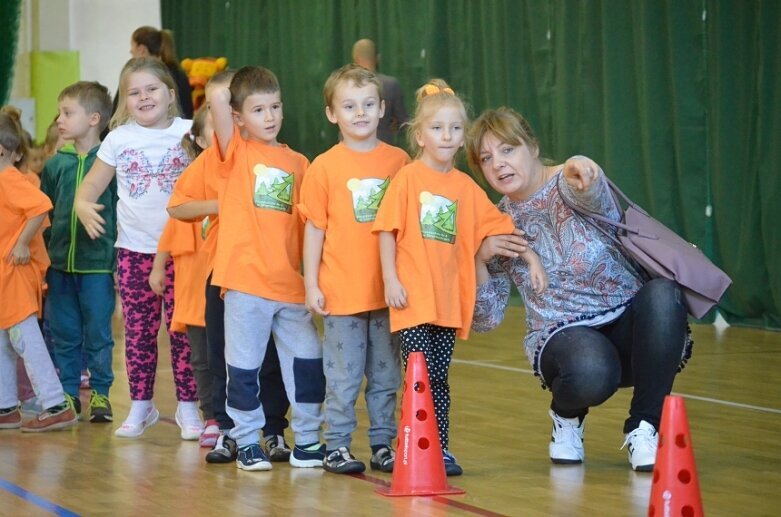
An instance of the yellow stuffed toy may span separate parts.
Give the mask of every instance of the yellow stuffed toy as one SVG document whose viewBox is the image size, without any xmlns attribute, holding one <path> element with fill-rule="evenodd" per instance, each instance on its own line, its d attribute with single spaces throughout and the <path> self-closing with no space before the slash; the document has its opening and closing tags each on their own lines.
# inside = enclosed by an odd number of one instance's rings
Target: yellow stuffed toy
<svg viewBox="0 0 781 517">
<path fill-rule="evenodd" d="M 182 67 L 187 74 L 192 91 L 192 97 L 194 109 L 196 110 L 205 102 L 205 88 L 206 84 L 210 78 L 227 67 L 227 58 L 223 57 L 218 58 L 204 57 L 202 58 L 187 58 L 181 61 Z"/>
</svg>

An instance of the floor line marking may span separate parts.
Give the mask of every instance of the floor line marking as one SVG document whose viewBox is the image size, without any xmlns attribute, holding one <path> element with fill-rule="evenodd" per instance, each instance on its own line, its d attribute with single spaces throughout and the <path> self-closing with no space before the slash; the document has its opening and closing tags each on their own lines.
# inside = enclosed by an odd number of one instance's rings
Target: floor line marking
<svg viewBox="0 0 781 517">
<path fill-rule="evenodd" d="M 0 477 L 0 488 L 16 496 L 58 516 L 65 517 L 79 517 L 79 514 L 73 512 L 32 493 L 19 486 L 12 483 Z"/>
</svg>

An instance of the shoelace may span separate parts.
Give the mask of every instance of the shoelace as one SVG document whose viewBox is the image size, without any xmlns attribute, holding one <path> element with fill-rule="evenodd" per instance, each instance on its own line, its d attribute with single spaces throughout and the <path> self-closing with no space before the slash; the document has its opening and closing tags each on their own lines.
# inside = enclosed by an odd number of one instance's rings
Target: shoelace
<svg viewBox="0 0 781 517">
<path fill-rule="evenodd" d="M 571 424 L 560 419 L 556 419 L 554 425 L 554 432 L 556 436 L 555 442 L 561 442 L 559 441 L 568 442 L 573 441 L 578 442 L 582 442 L 582 438 L 577 431 L 578 427 Z"/>
<path fill-rule="evenodd" d="M 107 396 L 99 394 L 94 392 L 90 399 L 90 408 L 102 408 L 107 409 L 109 401 Z"/>
<path fill-rule="evenodd" d="M 626 436 L 625 440 L 619 450 L 623 449 L 628 445 L 630 441 L 636 442 L 641 441 L 650 449 L 655 451 L 657 448 L 657 442 L 654 437 L 655 437 L 656 433 L 643 429 L 637 428 Z"/>
</svg>

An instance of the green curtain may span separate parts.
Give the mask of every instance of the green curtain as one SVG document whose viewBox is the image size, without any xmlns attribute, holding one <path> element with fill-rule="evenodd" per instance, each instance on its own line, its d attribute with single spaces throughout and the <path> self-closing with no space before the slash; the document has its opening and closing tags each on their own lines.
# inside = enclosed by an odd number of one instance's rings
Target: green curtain
<svg viewBox="0 0 781 517">
<path fill-rule="evenodd" d="M 17 44 L 21 14 L 21 6 L 22 0 L 3 0 L 0 4 L 0 25 L 3 29 L 0 33 L 0 105 L 4 105 L 8 101 L 13 82 L 14 72 L 14 65 L 16 57 Z"/>
<path fill-rule="evenodd" d="M 163 25 L 174 30 L 180 57 L 226 56 L 232 68 L 258 63 L 275 71 L 282 83 L 286 122 L 281 139 L 312 158 L 335 143 L 336 132 L 323 115 L 322 85 L 329 72 L 349 61 L 352 42 L 365 36 L 374 39 L 381 54 L 380 70 L 400 78 L 409 112 L 413 112 L 415 89 L 431 77 L 444 77 L 472 106 L 475 114 L 488 107 L 510 105 L 525 114 L 537 131 L 545 155 L 558 161 L 579 152 L 595 158 L 632 198 L 707 253 L 735 280 L 719 307 L 729 322 L 781 329 L 781 232 L 774 226 L 781 218 L 779 159 L 781 138 L 778 73 L 781 69 L 781 4 L 775 0 L 490 0 L 316 0 L 204 0 L 196 11 L 187 0 L 161 0 Z"/>
</svg>

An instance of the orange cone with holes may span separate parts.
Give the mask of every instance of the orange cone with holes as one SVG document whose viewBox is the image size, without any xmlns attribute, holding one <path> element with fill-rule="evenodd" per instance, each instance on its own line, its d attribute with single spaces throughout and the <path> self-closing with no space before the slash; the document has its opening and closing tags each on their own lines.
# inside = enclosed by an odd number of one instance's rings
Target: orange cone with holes
<svg viewBox="0 0 781 517">
<path fill-rule="evenodd" d="M 432 395 L 430 389 L 428 372 L 423 352 L 412 352 L 408 358 L 402 402 L 396 455 L 390 487 L 382 487 L 375 491 L 386 496 L 426 496 L 448 494 L 462 494 L 464 490 L 448 485 L 445 471 Z"/>
<path fill-rule="evenodd" d="M 703 510 L 693 451 L 690 436 L 690 431 L 683 398 L 678 396 L 667 396 L 664 403 L 660 425 L 658 448 L 654 470 L 648 516 L 653 517 L 672 516 L 699 517 L 703 516 Z"/>
</svg>

